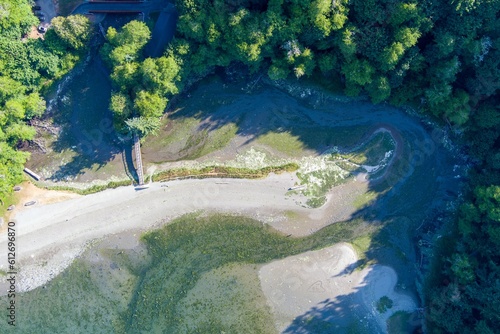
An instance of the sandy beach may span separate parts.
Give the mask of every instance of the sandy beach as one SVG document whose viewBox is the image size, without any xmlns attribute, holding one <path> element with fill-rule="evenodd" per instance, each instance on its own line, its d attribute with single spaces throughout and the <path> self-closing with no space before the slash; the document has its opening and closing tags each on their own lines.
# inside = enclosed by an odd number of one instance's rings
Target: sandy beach
<svg viewBox="0 0 500 334">
<path fill-rule="evenodd" d="M 370 265 L 361 270 L 353 268 L 358 258 L 355 251 L 349 244 L 341 243 L 316 251 L 312 251 L 272 262 L 263 266 L 259 272 L 262 289 L 266 296 L 276 321 L 276 328 L 281 333 L 309 333 L 314 323 L 328 324 L 333 332 L 343 332 L 353 321 L 370 333 L 383 333 L 387 332 L 386 320 L 397 311 L 405 311 L 412 312 L 417 308 L 416 304 L 410 296 L 394 291 L 398 278 L 396 272 L 390 267 L 379 265 Z M 376 302 L 383 296 L 389 297 L 394 303 L 392 307 L 384 313 L 380 313 L 376 308 Z"/>
<path fill-rule="evenodd" d="M 16 261 L 18 265 L 18 291 L 28 291 L 45 284 L 64 270 L 91 244 L 110 236 L 130 234 L 134 244 L 141 232 L 160 226 L 185 213 L 200 211 L 222 212 L 253 217 L 267 223 L 285 233 L 297 236 L 307 235 L 332 222 L 348 219 L 354 210 L 350 194 L 366 190 L 366 183 L 353 181 L 333 189 L 328 195 L 328 202 L 319 209 L 310 209 L 300 205 L 306 200 L 301 194 L 288 195 L 288 189 L 297 181 L 294 173 L 285 173 L 258 180 L 220 179 L 186 180 L 150 184 L 149 189 L 137 190 L 131 186 L 108 190 L 88 196 L 67 197 L 41 190 L 29 194 L 43 200 L 35 206 L 19 208 L 13 220 L 16 224 Z M 266 296 L 276 322 L 276 327 L 280 332 L 291 333 L 302 326 L 301 319 L 305 317 L 322 317 L 329 314 L 324 320 L 341 327 L 350 324 L 353 319 L 374 332 L 386 332 L 386 320 L 395 312 L 401 310 L 413 311 L 417 306 L 412 298 L 394 291 L 397 281 L 397 273 L 389 267 L 374 264 L 358 271 L 352 268 L 358 259 L 356 252 L 349 244 L 342 243 L 317 251 L 304 253 L 264 265 L 259 272 L 262 290 Z M 389 312 L 380 315 L 374 304 L 383 296 L 388 296 L 396 303 Z M 6 231 L 2 231 L 0 246 L 0 259 L 7 259 Z M 4 260 L 0 268 L 6 271 L 7 264 Z M 295 218 L 290 218 L 290 212 L 294 212 Z M 349 315 L 344 314 L 344 309 L 349 310 Z"/>
<path fill-rule="evenodd" d="M 261 180 L 226 179 L 186 180 L 161 183 L 152 183 L 148 189 L 138 190 L 131 186 L 109 190 L 86 196 L 80 196 L 55 203 L 39 204 L 29 207 L 24 207 L 15 215 L 13 220 L 16 224 L 16 262 L 19 268 L 18 281 L 18 291 L 28 291 L 42 285 L 62 271 L 93 241 L 118 233 L 134 230 L 144 231 L 159 226 L 183 214 L 203 210 L 250 216 L 269 224 L 285 233 L 298 236 L 309 234 L 322 227 L 333 222 L 348 219 L 355 210 L 340 199 L 340 195 L 333 193 L 328 198 L 335 198 L 319 209 L 311 209 L 301 206 L 307 200 L 301 195 L 288 195 L 287 190 L 298 181 L 293 173 L 285 173 L 280 175 L 273 175 Z M 7 238 L 5 229 L 0 236 L 0 269 L 7 272 Z M 352 182 L 361 192 L 366 185 L 360 182 Z M 294 212 L 296 218 L 290 220 L 286 216 L 287 212 Z"/>
</svg>

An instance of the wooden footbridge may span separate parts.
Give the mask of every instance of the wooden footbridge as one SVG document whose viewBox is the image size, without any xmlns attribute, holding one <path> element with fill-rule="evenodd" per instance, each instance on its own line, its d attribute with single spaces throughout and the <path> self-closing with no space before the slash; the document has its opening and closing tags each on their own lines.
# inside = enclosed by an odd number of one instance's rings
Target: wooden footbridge
<svg viewBox="0 0 500 334">
<path fill-rule="evenodd" d="M 127 14 L 140 13 L 147 15 L 153 12 L 159 12 L 169 6 L 169 2 L 165 0 L 154 0 L 150 1 L 91 1 L 82 3 L 73 10 L 72 14 L 111 13 Z"/>
<path fill-rule="evenodd" d="M 143 186 L 144 184 L 144 174 L 143 170 L 142 157 L 140 145 L 140 139 L 136 132 L 135 134 L 134 132 L 134 151 L 135 155 L 136 169 L 138 178 L 139 186 Z"/>
<path fill-rule="evenodd" d="M 72 11 L 72 14 L 92 15 L 93 14 L 122 14 L 126 15 L 135 14 L 142 14 L 143 18 L 148 16 L 152 13 L 160 13 L 153 29 L 151 39 L 145 49 L 146 55 L 150 57 L 161 57 L 165 48 L 172 39 L 175 33 L 178 15 L 174 5 L 168 0 L 130 1 L 132 0 L 110 1 L 104 1 L 88 1 L 81 4 Z"/>
<path fill-rule="evenodd" d="M 175 32 L 178 15 L 174 5 L 168 0 L 151 0 L 147 1 L 141 0 L 112 0 L 108 1 L 98 0 L 91 0 L 78 5 L 72 12 L 72 14 L 105 14 L 109 13 L 114 14 L 125 14 L 142 13 L 144 17 L 152 13 L 158 12 L 160 13 L 152 33 L 152 37 L 145 49 L 147 55 L 151 57 L 158 57 L 162 55 L 166 45 L 170 42 L 173 37 Z M 140 143 L 140 137 L 135 132 L 133 137 L 134 143 L 133 143 L 137 175 L 139 187 L 144 186 L 144 174 Z M 101 31 L 104 35 L 104 29 L 100 25 Z"/>
</svg>

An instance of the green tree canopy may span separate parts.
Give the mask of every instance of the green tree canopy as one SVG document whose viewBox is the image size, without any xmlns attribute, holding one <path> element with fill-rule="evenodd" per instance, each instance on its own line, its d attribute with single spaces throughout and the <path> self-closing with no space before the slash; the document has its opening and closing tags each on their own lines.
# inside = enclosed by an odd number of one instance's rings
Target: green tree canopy
<svg viewBox="0 0 500 334">
<path fill-rule="evenodd" d="M 129 45 L 137 50 L 139 50 L 144 47 L 151 37 L 151 33 L 149 29 L 145 23 L 140 21 L 133 20 L 123 26 L 118 33 L 113 27 L 108 28 L 107 34 L 107 38 L 110 44 L 116 47 L 127 45 Z"/>
<path fill-rule="evenodd" d="M 51 22 L 51 27 L 57 36 L 70 48 L 77 50 L 82 50 L 86 46 L 90 39 L 93 30 L 89 20 L 84 15 L 74 15 L 66 17 L 59 16 L 54 18 Z"/>
<path fill-rule="evenodd" d="M 35 129 L 27 124 L 30 119 L 41 116 L 45 109 L 45 102 L 38 91 L 69 71 L 79 59 L 81 53 L 90 39 L 91 31 L 90 23 L 84 16 L 77 16 L 65 18 L 55 18 L 52 22 L 52 27 L 43 39 L 32 39 L 25 35 L 40 22 L 34 15 L 31 8 L 32 3 L 26 0 L 0 0 L 0 194 L 2 198 L 12 191 L 12 186 L 21 181 L 23 176 L 22 171 L 29 154 L 16 150 L 22 142 L 32 140 L 36 133 Z"/>
<path fill-rule="evenodd" d="M 134 107 L 137 111 L 140 116 L 147 118 L 159 118 L 163 113 L 166 107 L 168 100 L 156 93 L 151 93 L 147 91 L 140 90 L 134 100 Z"/>
<path fill-rule="evenodd" d="M 180 68 L 173 57 L 167 57 L 163 56 L 155 59 L 151 58 L 147 58 L 141 65 L 141 70 L 143 85 L 150 90 L 154 91 L 158 91 L 162 94 L 174 94 L 178 93 L 178 89 L 175 83 L 178 79 Z"/>
<path fill-rule="evenodd" d="M 144 137 L 148 135 L 155 135 L 160 127 L 160 122 L 159 118 L 151 117 L 144 117 L 140 116 L 142 117 L 137 117 L 131 118 L 126 121 L 126 124 L 129 130 L 138 134 L 140 137 Z"/>
</svg>

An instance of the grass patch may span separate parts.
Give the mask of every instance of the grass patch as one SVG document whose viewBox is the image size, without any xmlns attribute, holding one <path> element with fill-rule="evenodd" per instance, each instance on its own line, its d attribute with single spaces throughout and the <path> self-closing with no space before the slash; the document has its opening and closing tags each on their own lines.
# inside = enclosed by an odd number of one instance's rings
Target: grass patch
<svg viewBox="0 0 500 334">
<path fill-rule="evenodd" d="M 274 333 L 271 325 L 274 321 L 269 308 L 266 302 L 266 298 L 261 289 L 258 276 L 258 267 L 254 265 L 237 264 L 231 263 L 203 273 L 198 281 L 177 306 L 177 312 L 183 315 L 183 321 L 178 327 L 178 333 L 213 333 L 219 328 L 222 334 L 226 328 L 235 328 L 240 333 Z"/>
<path fill-rule="evenodd" d="M 132 181 L 130 180 L 124 180 L 122 181 L 111 181 L 105 184 L 99 185 L 94 185 L 88 188 L 82 189 L 77 188 L 68 186 L 44 186 L 37 184 L 40 188 L 50 190 L 59 190 L 70 191 L 82 195 L 87 195 L 95 193 L 109 189 L 114 189 L 122 186 L 126 186 L 131 185 Z"/>
<path fill-rule="evenodd" d="M 304 188 L 297 191 L 310 198 L 309 199 L 306 204 L 313 208 L 321 207 L 326 201 L 326 195 L 330 189 L 347 181 L 349 177 L 349 173 L 341 168 L 335 163 L 328 160 L 328 157 L 322 156 L 323 157 L 309 158 L 303 158 L 301 162 L 300 167 L 296 174 Z"/>
<path fill-rule="evenodd" d="M 373 233 L 369 233 L 371 234 L 364 235 L 358 238 L 357 238 L 351 243 L 358 256 L 359 260 L 362 265 L 357 268 L 361 269 L 364 268 L 369 262 L 368 263 L 367 257 L 367 253 L 370 249 L 372 245 L 372 237 Z"/>
<path fill-rule="evenodd" d="M 168 129 L 161 132 L 156 136 L 150 136 L 146 138 L 146 143 L 144 144 L 156 148 L 170 145 L 174 143 L 184 142 L 188 139 L 191 134 L 199 124 L 201 120 L 191 117 L 181 117 L 183 118 L 172 119 L 164 118 L 163 123 L 164 121 L 163 128 Z M 167 127 L 167 122 L 169 123 Z"/>
<path fill-rule="evenodd" d="M 352 243 L 359 256 L 360 256 L 366 253 L 370 248 L 372 241 L 370 235 L 365 235 L 354 240 Z"/>
<path fill-rule="evenodd" d="M 142 238 L 148 248 L 147 261 L 130 250 L 108 249 L 99 251 L 100 257 L 108 260 L 102 263 L 89 260 L 84 256 L 76 261 L 64 272 L 45 286 L 17 296 L 21 307 L 17 315 L 17 329 L 23 333 L 47 332 L 54 333 L 218 333 L 274 333 L 275 329 L 270 310 L 260 288 L 257 265 L 311 250 L 319 249 L 343 241 L 350 242 L 367 231 L 361 221 L 355 221 L 333 224 L 307 237 L 295 238 L 287 236 L 258 221 L 249 218 L 226 215 L 202 216 L 198 214 L 188 214 L 157 230 L 146 233 Z M 7 322 L 0 322 L 0 332 L 8 332 Z M 7 301 L 5 296 L 0 298 L 0 304 Z"/>
<path fill-rule="evenodd" d="M 320 196 L 322 197 L 314 197 L 307 200 L 306 204 L 311 208 L 318 208 L 322 206 L 326 203 L 326 197 L 324 196 Z"/>
<path fill-rule="evenodd" d="M 183 116 L 172 120 L 165 118 L 163 121 L 163 130 L 156 136 L 150 136 L 145 139 L 144 145 L 144 152 L 152 157 L 155 162 L 159 162 L 184 159 L 188 160 L 192 160 L 208 154 L 215 151 L 225 148 L 236 135 L 238 127 L 235 123 L 230 122 L 215 129 L 197 129 L 200 125 L 201 120 L 195 117 L 189 116 Z M 162 152 L 178 152 L 172 157 L 162 157 Z M 173 114 L 182 113 L 181 109 Z"/>
<path fill-rule="evenodd" d="M 208 130 L 201 130 L 203 131 L 198 131 L 191 134 L 187 139 L 184 147 L 179 151 L 184 154 L 183 159 L 192 160 L 198 157 L 199 153 L 203 148 L 204 144 L 208 138 Z"/>
<path fill-rule="evenodd" d="M 360 168 L 359 164 L 364 163 L 383 166 L 388 158 L 387 152 L 394 148 L 393 138 L 387 133 L 383 132 L 375 135 L 366 143 L 356 148 L 354 153 L 346 154 L 325 154 L 318 157 L 302 158 L 301 166 L 297 173 L 301 185 L 306 187 L 299 191 L 310 199 L 306 203 L 309 207 L 316 208 L 322 206 L 325 202 L 325 196 L 330 189 L 347 181 L 351 174 Z M 287 132 L 276 133 L 272 132 L 259 137 L 260 142 L 290 155 L 296 155 L 305 149 L 304 142 L 311 133 L 307 132 L 300 136 Z M 315 132 L 315 138 L 325 133 L 331 135 L 329 139 L 330 144 L 339 138 L 353 144 L 343 136 L 346 127 L 323 132 Z M 370 203 L 377 197 L 376 193 L 367 193 L 357 199 L 354 205 L 359 209 Z M 355 127 L 348 130 L 354 130 L 354 134 L 349 134 L 349 138 L 359 140 L 363 136 L 359 129 L 368 130 L 363 127 Z M 338 152 L 338 145 L 330 145 L 331 149 Z"/>
<path fill-rule="evenodd" d="M 357 266 L 356 264 L 355 270 L 360 270 L 364 269 L 368 265 L 376 263 L 376 262 L 373 258 L 373 256 L 369 256 L 368 251 L 374 249 L 372 237 L 376 232 L 380 230 L 376 227 L 372 226 L 373 230 L 369 233 L 367 233 L 353 240 L 351 243 L 352 246 L 356 252 L 358 257 Z"/>
<path fill-rule="evenodd" d="M 77 259 L 69 268 L 44 288 L 38 288 L 30 292 L 16 295 L 16 305 L 23 305 L 16 311 L 16 332 L 22 333 L 117 333 L 116 320 L 118 318 L 119 310 L 112 299 L 103 297 L 103 293 L 93 277 L 91 266 L 83 261 Z M 6 321 L 1 321 L 0 326 L 0 333 L 7 333 L 11 331 Z M 4 295 L 0 300 L 1 305 L 7 305 L 7 299 Z"/>
<path fill-rule="evenodd" d="M 210 132 L 206 130 L 201 132 L 202 136 L 200 139 L 198 134 L 196 135 L 199 139 L 197 144 L 195 139 L 196 145 L 189 145 L 185 148 L 190 148 L 194 146 L 198 146 L 198 148 L 188 155 L 185 159 L 195 159 L 201 157 L 210 153 L 221 149 L 225 147 L 229 144 L 230 140 L 235 137 L 238 129 L 237 125 L 233 123 L 229 123 L 217 129 Z M 189 139 L 187 143 L 190 143 Z"/>
<path fill-rule="evenodd" d="M 2 198 L 2 204 L 4 204 L 0 206 L 0 217 L 4 217 L 5 218 L 8 211 L 7 210 L 10 205 L 14 205 L 18 203 L 17 197 L 15 192 L 11 192 L 11 193 L 6 194 L 4 198 Z"/>
<path fill-rule="evenodd" d="M 363 145 L 353 153 L 345 155 L 343 155 L 346 159 L 356 164 L 360 164 L 367 165 L 371 166 L 379 164 L 385 157 L 387 152 L 395 150 L 395 144 L 392 138 L 389 133 L 383 132 L 377 134 L 368 142 Z"/>
<path fill-rule="evenodd" d="M 153 175 L 152 181 L 157 182 L 172 180 L 176 179 L 197 178 L 201 179 L 206 178 L 238 178 L 253 179 L 264 178 L 271 173 L 294 172 L 300 167 L 294 163 L 289 163 L 281 166 L 271 166 L 258 169 L 241 168 L 221 166 L 211 166 L 198 169 L 193 169 L 183 168 L 166 170 Z M 132 180 L 111 181 L 105 184 L 98 185 L 94 185 L 88 188 L 82 189 L 69 186 L 46 186 L 39 183 L 35 183 L 38 187 L 49 190 L 57 190 L 70 191 L 82 195 L 87 195 L 110 189 L 114 189 L 123 186 L 128 186 L 132 184 Z"/>
<path fill-rule="evenodd" d="M 310 127 L 294 128 L 293 130 L 281 132 L 271 131 L 258 137 L 257 142 L 268 146 L 291 156 L 296 156 L 301 154 L 306 149 L 322 151 L 335 146 L 344 148 L 355 147 L 371 127 L 367 126 L 337 127 L 321 127 Z"/>
<path fill-rule="evenodd" d="M 297 172 L 297 176 L 301 182 L 301 185 L 307 185 L 307 190 L 303 192 L 307 196 L 315 196 L 319 197 L 325 194 L 333 187 L 339 185 L 343 183 L 347 180 L 348 174 L 338 168 L 334 168 L 330 169 L 324 168 L 326 169 L 307 172 L 302 171 Z"/>
<path fill-rule="evenodd" d="M 384 296 L 380 298 L 376 305 L 377 311 L 380 313 L 384 313 L 393 306 L 393 302 L 389 297 L 385 296 Z"/>
<path fill-rule="evenodd" d="M 291 220 L 299 218 L 300 216 L 297 212 L 289 210 L 286 210 L 284 213 L 284 214 L 286 218 Z"/>
<path fill-rule="evenodd" d="M 336 165 L 345 170 L 351 173 L 359 170 L 359 166 L 355 164 L 345 160 L 340 160 L 343 159 L 341 156 L 337 155 L 332 155 L 332 156 L 330 159 L 330 160 L 335 162 Z"/>
<path fill-rule="evenodd" d="M 290 156 L 297 156 L 301 154 L 304 150 L 304 145 L 302 141 L 298 137 L 293 135 L 289 132 L 269 132 L 265 134 L 258 137 L 257 142 L 275 149 L 280 152 L 284 153 Z"/>
<path fill-rule="evenodd" d="M 367 192 L 362 194 L 355 199 L 353 203 L 354 207 L 358 210 L 370 205 L 374 200 L 378 197 L 379 193 L 373 191 L 369 191 Z"/>
<path fill-rule="evenodd" d="M 209 273 L 217 268 L 222 268 L 232 263 L 244 263 L 253 264 L 262 263 L 311 250 L 322 248 L 340 241 L 347 241 L 353 239 L 358 222 L 340 223 L 329 226 L 308 237 L 298 238 L 290 238 L 257 221 L 248 218 L 223 215 L 204 217 L 191 214 L 182 217 L 175 222 L 159 230 L 147 233 L 143 238 L 153 259 L 152 264 L 136 293 L 138 297 L 129 309 L 127 330 L 131 332 L 145 331 L 150 332 L 156 328 L 161 328 L 166 332 L 176 333 L 183 332 L 196 320 L 197 331 L 190 332 L 216 333 L 227 332 L 247 332 L 243 326 L 248 326 L 248 322 L 274 330 L 273 323 L 269 321 L 267 310 L 246 309 L 245 314 L 251 314 L 251 319 L 230 321 L 224 317 L 224 312 L 232 312 L 246 301 L 240 300 L 236 303 L 228 297 L 224 303 L 217 299 L 215 306 L 212 301 L 206 301 L 198 306 L 207 309 L 215 307 L 220 311 L 218 317 L 210 322 L 206 317 L 195 319 L 188 319 L 178 306 L 183 304 L 189 297 L 190 292 Z M 267 332 L 254 329 L 250 333 Z"/>
<path fill-rule="evenodd" d="M 235 137 L 238 130 L 238 126 L 234 123 L 229 123 L 219 128 L 212 133 L 210 137 L 210 144 L 205 146 L 205 150 L 209 150 L 210 152 L 224 148 L 229 144 L 230 140 Z M 202 155 L 208 154 L 209 152 L 202 152 Z"/>
<path fill-rule="evenodd" d="M 280 166 L 271 166 L 258 169 L 241 168 L 224 166 L 210 166 L 199 169 L 190 169 L 186 168 L 172 169 L 160 172 L 153 176 L 153 181 L 166 181 L 175 179 L 190 178 L 218 178 L 222 177 L 227 178 L 242 178 L 253 179 L 266 177 L 270 173 L 274 173 L 278 174 L 284 172 L 291 172 L 296 170 L 300 167 L 294 163 L 290 163 Z"/>
</svg>

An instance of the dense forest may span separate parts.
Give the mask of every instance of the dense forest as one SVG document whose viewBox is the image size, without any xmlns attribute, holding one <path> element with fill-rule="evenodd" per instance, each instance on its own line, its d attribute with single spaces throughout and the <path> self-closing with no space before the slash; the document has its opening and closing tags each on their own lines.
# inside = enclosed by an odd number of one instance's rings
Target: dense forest
<svg viewBox="0 0 500 334">
<path fill-rule="evenodd" d="M 110 108 L 114 116 L 114 124 L 116 129 L 126 133 L 130 131 L 138 133 L 141 137 L 156 133 L 160 125 L 160 117 L 165 110 L 168 102 L 167 97 L 179 92 L 175 82 L 178 80 L 179 66 L 172 57 L 165 56 L 144 59 L 142 52 L 151 37 L 151 32 L 147 25 L 138 21 L 131 21 L 123 26 L 119 31 L 112 27 L 108 28 L 106 36 L 107 42 L 101 49 L 101 56 L 112 70 L 111 79 L 114 85 L 115 89 L 111 97 Z"/>
<path fill-rule="evenodd" d="M 40 93 L 55 80 L 60 78 L 73 68 L 85 52 L 86 47 L 92 32 L 90 23 L 84 16 L 75 16 L 67 18 L 57 17 L 52 22 L 52 28 L 45 34 L 45 39 L 37 38 L 28 38 L 28 34 L 35 30 L 39 20 L 33 15 L 30 3 L 24 0 L 0 0 L 0 195 L 2 199 L 12 191 L 12 187 L 23 179 L 22 171 L 29 154 L 17 149 L 22 142 L 33 139 L 36 132 L 34 128 L 28 125 L 32 118 L 41 116 L 45 110 L 46 104 Z"/>
<path fill-rule="evenodd" d="M 205 75 L 217 67 L 239 67 L 251 72 L 265 71 L 270 79 L 298 78 L 310 76 L 327 85 L 334 83 L 341 85 L 347 95 L 367 94 L 375 104 L 385 101 L 396 106 L 409 105 L 441 121 L 444 125 L 464 134 L 470 155 L 474 162 L 465 201 L 457 213 L 456 224 L 450 227 L 451 233 L 443 237 L 437 251 L 434 273 L 427 282 L 425 311 L 428 333 L 495 333 L 500 329 L 500 117 L 498 89 L 500 85 L 500 1 L 448 0 L 397 1 L 393 0 L 269 0 L 176 0 L 180 15 L 176 37 L 167 53 L 179 63 L 181 79 Z"/>
<path fill-rule="evenodd" d="M 467 194 L 449 234 L 440 239 L 434 273 L 429 280 L 425 310 L 428 332 L 433 333 L 498 333 L 500 321 L 500 117 L 498 89 L 500 84 L 500 0 L 268 0 L 175 0 L 180 19 L 175 37 L 163 56 L 155 59 L 146 58 L 142 51 L 152 35 L 146 23 L 133 21 L 119 29 L 109 28 L 100 54 L 112 70 L 114 90 L 110 103 L 118 130 L 136 130 L 143 136 L 156 131 L 159 125 L 158 119 L 172 96 L 183 90 L 188 82 L 204 77 L 218 68 L 234 68 L 247 74 L 264 73 L 272 80 L 311 77 L 327 87 L 341 87 L 347 96 L 365 94 L 375 103 L 386 102 L 396 106 L 409 105 L 463 135 L 473 166 L 470 173 Z M 66 73 L 82 56 L 91 34 L 90 24 L 84 17 L 55 18 L 44 40 L 24 38 L 36 21 L 26 0 L 0 0 L 0 193 L 4 196 L 19 179 L 27 154 L 16 150 L 20 142 L 32 139 L 35 131 L 26 124 L 30 118 L 40 116 L 45 108 L 39 91 Z"/>
</svg>

